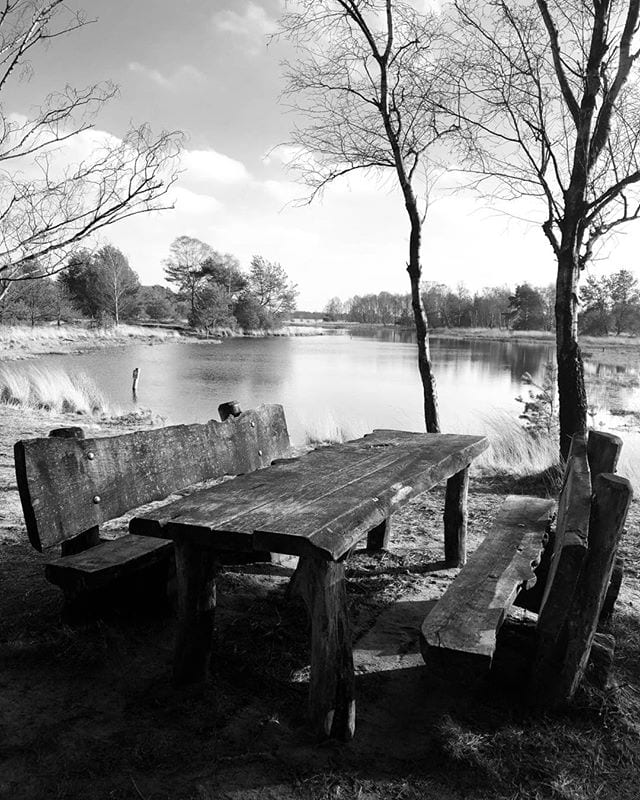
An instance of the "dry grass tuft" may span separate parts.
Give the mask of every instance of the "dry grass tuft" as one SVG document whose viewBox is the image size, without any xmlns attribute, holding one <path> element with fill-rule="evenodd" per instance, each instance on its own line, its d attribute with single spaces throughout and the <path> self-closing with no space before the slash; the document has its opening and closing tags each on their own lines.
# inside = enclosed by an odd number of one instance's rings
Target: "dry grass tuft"
<svg viewBox="0 0 640 800">
<path fill-rule="evenodd" d="M 484 432 L 490 439 L 491 447 L 480 456 L 476 462 L 486 474 L 505 474 L 518 478 L 547 473 L 558 466 L 558 444 L 555 436 L 533 435 L 524 429 L 517 419 L 504 412 L 497 412 L 492 415 L 483 417 Z"/>
<path fill-rule="evenodd" d="M 71 413 L 93 415 L 115 415 L 118 411 L 111 407 L 105 397 L 90 379 L 84 374 L 71 375 L 61 369 L 37 367 L 10 367 L 0 368 L 0 404 L 40 409 L 57 413 Z"/>
<path fill-rule="evenodd" d="M 368 430 L 365 424 L 338 421 L 329 410 L 322 414 L 316 416 L 312 421 L 308 422 L 305 431 L 305 444 L 310 447 L 342 443 L 363 436 Z"/>
</svg>

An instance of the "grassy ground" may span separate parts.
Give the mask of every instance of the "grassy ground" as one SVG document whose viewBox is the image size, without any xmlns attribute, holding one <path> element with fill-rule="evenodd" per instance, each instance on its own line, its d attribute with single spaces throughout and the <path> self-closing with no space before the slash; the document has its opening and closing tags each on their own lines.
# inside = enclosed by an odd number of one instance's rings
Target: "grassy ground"
<svg viewBox="0 0 640 800">
<path fill-rule="evenodd" d="M 176 331 L 159 328 L 141 327 L 124 324 L 114 328 L 92 328 L 82 325 L 46 326 L 0 326 L 0 360 L 5 361 L 27 358 L 45 354 L 79 352 L 127 344 L 133 341 L 142 341 L 151 343 L 175 340 L 180 336 Z"/>
<path fill-rule="evenodd" d="M 636 800 L 640 749 L 640 591 L 637 568 L 640 542 L 638 505 L 634 502 L 623 546 L 629 568 L 612 626 L 618 642 L 613 686 L 605 692 L 583 691 L 571 712 L 534 717 L 518 696 L 488 682 L 470 686 L 436 681 L 423 666 L 416 641 L 419 622 L 456 574 L 442 565 L 442 489 L 422 495 L 394 518 L 393 549 L 386 555 L 357 554 L 349 561 L 348 594 L 356 642 L 358 731 L 352 744 L 316 743 L 308 735 L 305 720 L 308 631 L 302 608 L 286 599 L 286 569 L 229 569 L 220 579 L 214 672 L 208 685 L 176 691 L 169 681 L 175 614 L 146 616 L 139 610 L 115 606 L 109 617 L 71 628 L 60 622 L 60 592 L 44 580 L 42 558 L 26 542 L 12 468 L 11 442 L 69 422 L 63 415 L 0 407 L 3 435 L 0 447 L 0 763 L 0 796 L 20 800 L 48 798 L 183 800 L 275 798 L 282 800 L 359 800 L 485 799 Z M 548 485 L 527 477 L 511 478 L 475 471 L 469 497 L 471 549 L 483 538 L 505 492 L 544 492 Z M 127 425 L 85 422 L 89 433 L 128 430 Z"/>
</svg>

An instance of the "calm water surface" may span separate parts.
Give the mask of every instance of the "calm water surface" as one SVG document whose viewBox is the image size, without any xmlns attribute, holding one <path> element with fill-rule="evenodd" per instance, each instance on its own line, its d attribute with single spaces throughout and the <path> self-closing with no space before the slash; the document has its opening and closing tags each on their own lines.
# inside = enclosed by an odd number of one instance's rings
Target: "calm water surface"
<svg viewBox="0 0 640 800">
<path fill-rule="evenodd" d="M 151 346 L 140 344 L 76 355 L 46 356 L 40 363 L 90 375 L 112 403 L 124 411 L 132 408 L 131 374 L 134 367 L 141 368 L 137 405 L 151 409 L 172 424 L 206 420 L 215 415 L 218 403 L 235 398 L 246 409 L 268 401 L 284 404 L 293 442 L 303 442 L 306 432 L 322 435 L 340 426 L 348 436 L 357 436 L 375 427 L 395 427 L 422 431 L 421 389 L 416 364 L 416 348 L 410 334 L 385 329 L 374 334 L 255 339 L 227 339 L 220 344 L 183 341 Z M 553 357 L 551 345 L 449 340 L 433 338 L 431 347 L 438 388 L 442 430 L 457 432 L 480 432 L 485 429 L 484 418 L 496 411 L 506 411 L 516 417 L 521 407 L 514 398 L 521 392 L 520 378 L 524 372 L 540 377 L 545 363 Z"/>
</svg>

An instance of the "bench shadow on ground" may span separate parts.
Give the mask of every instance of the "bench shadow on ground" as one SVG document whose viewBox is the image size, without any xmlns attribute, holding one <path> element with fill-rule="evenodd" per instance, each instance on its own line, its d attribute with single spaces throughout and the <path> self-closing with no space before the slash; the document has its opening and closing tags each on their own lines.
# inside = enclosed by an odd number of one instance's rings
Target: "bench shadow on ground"
<svg viewBox="0 0 640 800">
<path fill-rule="evenodd" d="M 0 757 L 8 769 L 0 782 L 0 795 L 18 798 L 189 797 L 214 797 L 221 787 L 232 797 L 314 797 L 302 788 L 305 781 L 339 772 L 401 782 L 419 774 L 441 782 L 452 764 L 447 742 L 458 725 L 457 717 L 468 719 L 468 691 L 434 682 L 420 658 L 418 638 L 419 625 L 442 587 L 427 575 L 438 568 L 436 562 L 397 585 L 397 570 L 384 585 L 382 576 L 355 567 L 349 581 L 360 588 L 351 598 L 357 637 L 355 648 L 358 725 L 353 743 L 316 742 L 309 733 L 305 716 L 308 672 L 308 628 L 304 608 L 286 598 L 287 577 L 228 573 L 221 580 L 216 639 L 217 658 L 208 684 L 174 690 L 170 680 L 175 616 L 153 616 L 115 607 L 110 614 L 74 628 L 60 622 L 60 594 L 29 571 L 29 581 L 13 583 L 1 644 L 3 663 L 0 692 L 2 739 Z M 470 777 L 468 768 L 455 784 L 463 789 Z M 39 614 L 25 612 L 36 605 Z"/>
<path fill-rule="evenodd" d="M 166 798 L 277 798 L 338 797 L 327 789 L 338 774 L 354 782 L 353 798 L 366 780 L 396 787 L 388 796 L 409 797 L 402 788 L 406 781 L 437 787 L 439 798 L 463 797 L 495 782 L 495 761 L 478 757 L 484 741 L 510 726 L 520 714 L 515 705 L 483 683 L 472 686 L 437 680 L 426 668 L 420 655 L 418 632 L 422 620 L 443 589 L 443 581 L 430 576 L 437 564 L 426 564 L 423 573 L 372 574 L 356 562 L 350 574 L 350 604 L 356 632 L 355 654 L 358 715 L 356 738 L 348 744 L 315 741 L 309 733 L 305 717 L 308 670 L 308 629 L 304 608 L 286 597 L 287 577 L 228 573 L 221 578 L 216 636 L 216 659 L 211 680 L 205 684 L 176 690 L 170 682 L 175 616 L 151 616 L 123 609 L 74 629 L 61 623 L 59 593 L 29 571 L 27 580 L 20 582 L 18 569 L 8 584 L 12 598 L 0 646 L 4 666 L 0 676 L 1 762 L 0 795 L 16 798 Z M 25 615 L 36 603 L 39 613 Z"/>
</svg>

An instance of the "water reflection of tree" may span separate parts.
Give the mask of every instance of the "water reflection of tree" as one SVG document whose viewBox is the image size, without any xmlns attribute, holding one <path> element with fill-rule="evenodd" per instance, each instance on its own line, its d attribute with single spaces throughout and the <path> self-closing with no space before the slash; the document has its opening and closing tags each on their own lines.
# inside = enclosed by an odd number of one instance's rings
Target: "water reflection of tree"
<svg viewBox="0 0 640 800">
<path fill-rule="evenodd" d="M 541 378 L 544 370 L 544 365 L 553 358 L 553 345 L 482 339 L 461 339 L 431 334 L 434 363 L 451 365 L 468 363 L 470 361 L 476 362 L 480 370 L 488 375 L 498 375 L 508 369 L 512 382 L 520 383 L 523 374 L 528 373 L 535 379 Z M 351 330 L 350 335 L 356 338 L 372 338 L 379 341 L 404 344 L 415 344 L 415 334 L 412 330 L 393 327 L 360 326 Z"/>
</svg>

